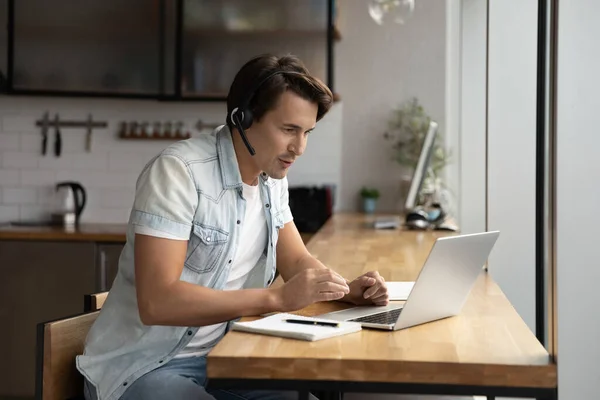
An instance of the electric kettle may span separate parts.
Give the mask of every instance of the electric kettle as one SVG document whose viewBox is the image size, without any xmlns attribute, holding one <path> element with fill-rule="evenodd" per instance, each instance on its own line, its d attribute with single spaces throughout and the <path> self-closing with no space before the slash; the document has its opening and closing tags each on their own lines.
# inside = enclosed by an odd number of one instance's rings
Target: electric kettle
<svg viewBox="0 0 600 400">
<path fill-rule="evenodd" d="M 69 181 L 57 183 L 55 187 L 55 206 L 51 218 L 53 223 L 65 226 L 74 226 L 78 224 L 87 199 L 86 191 L 80 183 Z"/>
</svg>

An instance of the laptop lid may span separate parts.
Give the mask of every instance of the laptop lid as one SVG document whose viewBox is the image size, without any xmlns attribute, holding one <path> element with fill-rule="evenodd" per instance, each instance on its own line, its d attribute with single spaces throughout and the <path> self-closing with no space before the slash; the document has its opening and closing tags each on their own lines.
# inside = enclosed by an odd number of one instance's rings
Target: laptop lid
<svg viewBox="0 0 600 400">
<path fill-rule="evenodd" d="M 398 319 L 394 328 L 396 330 L 456 315 L 460 312 L 473 286 L 480 274 L 499 235 L 499 231 L 486 232 L 438 238 L 433 246 Z"/>
</svg>

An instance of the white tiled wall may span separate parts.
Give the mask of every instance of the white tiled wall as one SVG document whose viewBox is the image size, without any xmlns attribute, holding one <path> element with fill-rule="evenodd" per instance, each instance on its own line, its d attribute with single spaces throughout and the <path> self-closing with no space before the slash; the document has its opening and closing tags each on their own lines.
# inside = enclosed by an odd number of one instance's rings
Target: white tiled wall
<svg viewBox="0 0 600 400">
<path fill-rule="evenodd" d="M 48 98 L 27 97 L 0 97 L 0 221 L 41 219 L 51 211 L 53 188 L 57 182 L 65 180 L 79 181 L 87 190 L 88 200 L 82 216 L 82 222 L 123 223 L 127 221 L 134 192 L 135 180 L 146 161 L 171 142 L 161 141 L 122 140 L 118 138 L 119 123 L 123 121 L 182 121 L 193 136 L 211 132 L 207 130 L 200 131 L 195 128 L 198 120 L 208 123 L 222 123 L 225 115 L 225 103 L 174 103 L 151 101 L 129 100 Z M 291 186 L 323 183 L 339 185 L 341 170 L 341 105 L 336 105 L 330 114 L 320 123 L 311 137 L 307 151 L 290 171 L 289 180 Z M 35 121 L 42 118 L 47 110 L 52 119 L 57 112 L 61 119 L 85 120 L 90 113 L 95 121 L 107 121 L 107 128 L 93 130 L 91 152 L 85 152 L 85 129 L 61 128 L 62 142 L 62 155 L 56 158 L 53 151 L 55 133 L 53 129 L 49 130 L 46 156 L 41 154 L 41 129 L 35 126 Z"/>
</svg>

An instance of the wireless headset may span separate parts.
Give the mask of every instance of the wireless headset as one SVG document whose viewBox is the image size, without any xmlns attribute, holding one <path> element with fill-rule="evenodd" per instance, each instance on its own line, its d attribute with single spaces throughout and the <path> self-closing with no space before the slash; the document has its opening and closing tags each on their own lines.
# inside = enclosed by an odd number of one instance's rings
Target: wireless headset
<svg viewBox="0 0 600 400">
<path fill-rule="evenodd" d="M 279 70 L 269 74 L 255 85 L 248 93 L 240 104 L 240 106 L 233 109 L 230 115 L 230 119 L 232 123 L 238 130 L 245 145 L 252 156 L 255 156 L 255 151 L 248 141 L 245 132 L 246 129 L 250 128 L 253 122 L 253 117 L 252 112 L 249 107 L 251 101 L 260 87 L 268 80 L 272 77 L 279 74 L 305 76 L 305 74 L 297 71 L 291 71 Z"/>
</svg>

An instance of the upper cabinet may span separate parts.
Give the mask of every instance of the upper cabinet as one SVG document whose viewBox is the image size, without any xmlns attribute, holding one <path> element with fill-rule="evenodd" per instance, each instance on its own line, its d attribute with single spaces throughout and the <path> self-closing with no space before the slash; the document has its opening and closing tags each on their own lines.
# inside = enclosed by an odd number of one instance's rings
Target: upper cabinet
<svg viewBox="0 0 600 400">
<path fill-rule="evenodd" d="M 8 0 L 0 0 L 0 26 L 1 26 L 6 28 L 0 29 L 0 49 L 8 49 L 8 5 Z M 7 72 L 7 65 L 8 67 L 7 59 L 8 51 L 2 50 L 4 51 L 0 51 L 0 92 L 5 91 Z"/>
<path fill-rule="evenodd" d="M 295 54 L 303 60 L 310 71 L 332 87 L 334 25 L 334 0 L 89 0 L 82 2 L 67 0 L 0 0 L 0 6 L 6 13 L 8 30 L 4 34 L 9 50 L 0 57 L 0 69 L 7 77 L 6 92 L 16 94 L 36 94 L 65 96 L 82 95 L 110 97 L 143 97 L 167 100 L 224 100 L 235 74 L 247 59 L 262 53 Z"/>
<path fill-rule="evenodd" d="M 181 59 L 181 92 L 184 97 L 203 97 L 222 96 L 227 93 L 235 74 L 243 64 L 253 56 L 263 53 L 285 54 L 290 53 L 299 56 L 313 74 L 327 82 L 327 66 L 328 2 L 323 0 L 233 0 L 225 1 L 203 0 L 183 0 L 183 23 Z"/>
<path fill-rule="evenodd" d="M 160 95 L 159 56 L 161 34 L 160 29 L 161 8 L 158 1 L 138 0 L 121 1 L 117 0 L 87 1 L 55 0 L 17 0 L 13 4 L 14 36 L 12 88 L 16 91 L 41 91 L 79 93 Z"/>
</svg>

